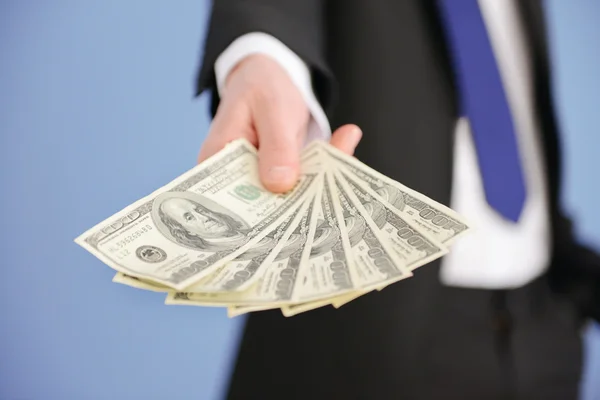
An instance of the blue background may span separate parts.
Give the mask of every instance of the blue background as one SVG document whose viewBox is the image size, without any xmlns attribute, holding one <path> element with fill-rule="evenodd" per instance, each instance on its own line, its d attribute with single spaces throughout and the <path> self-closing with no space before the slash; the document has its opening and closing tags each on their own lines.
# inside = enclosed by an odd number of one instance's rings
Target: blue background
<svg viewBox="0 0 600 400">
<path fill-rule="evenodd" d="M 4 261 L 0 292 L 0 399 L 217 399 L 223 392 L 243 319 L 229 320 L 221 309 L 163 306 L 163 296 L 110 283 L 114 272 L 73 243 L 73 239 L 88 228 L 193 166 L 209 122 L 207 97 L 192 101 L 194 76 L 207 17 L 208 1 L 181 0 L 168 2 L 136 0 L 108 0 L 102 1 L 0 1 L 0 212 L 4 227 L 0 241 Z M 594 0 L 548 1 L 556 69 L 557 99 L 565 138 L 566 166 L 565 204 L 577 219 L 580 238 L 600 249 L 600 190 L 597 177 L 599 158 L 600 55 L 596 49 L 600 31 L 600 3 Z M 600 333 L 597 329 L 588 336 L 588 378 L 584 386 L 585 399 L 600 399 L 600 378 Z"/>
</svg>

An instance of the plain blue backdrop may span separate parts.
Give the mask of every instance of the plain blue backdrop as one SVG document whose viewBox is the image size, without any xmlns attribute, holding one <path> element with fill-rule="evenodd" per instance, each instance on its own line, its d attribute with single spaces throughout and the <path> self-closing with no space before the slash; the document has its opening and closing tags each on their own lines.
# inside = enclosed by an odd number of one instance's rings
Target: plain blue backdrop
<svg viewBox="0 0 600 400">
<path fill-rule="evenodd" d="M 228 320 L 223 310 L 165 306 L 163 296 L 111 283 L 114 272 L 73 243 L 75 237 L 93 225 L 193 166 L 209 123 L 207 97 L 192 101 L 193 81 L 209 7 L 208 0 L 182 0 L 167 2 L 136 0 L 106 0 L 4 1 L 0 1 L 0 220 L 4 222 L 0 242 L 4 273 L 0 288 L 0 400 L 101 399 L 219 399 L 225 387 L 243 319 Z M 566 164 L 565 204 L 577 219 L 580 238 L 600 249 L 600 190 L 597 183 L 600 113 L 600 57 L 596 41 L 600 36 L 600 3 L 594 0 L 548 1 L 556 70 L 557 98 L 565 140 Z M 584 386 L 585 400 L 600 399 L 600 333 L 588 338 L 588 378 Z"/>
</svg>

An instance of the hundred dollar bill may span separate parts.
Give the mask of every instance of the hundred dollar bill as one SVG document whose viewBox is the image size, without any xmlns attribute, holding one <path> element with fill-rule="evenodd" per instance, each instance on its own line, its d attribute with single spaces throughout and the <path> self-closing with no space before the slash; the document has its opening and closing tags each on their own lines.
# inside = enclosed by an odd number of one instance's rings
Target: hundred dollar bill
<svg viewBox="0 0 600 400">
<path fill-rule="evenodd" d="M 292 225 L 296 228 L 292 231 L 288 230 L 282 239 L 281 247 L 286 246 L 288 250 L 282 250 L 269 256 L 265 263 L 267 265 L 263 273 L 256 283 L 244 292 L 226 293 L 192 293 L 188 292 L 170 293 L 167 297 L 166 304 L 193 305 L 204 305 L 213 304 L 225 305 L 232 304 L 252 311 L 277 308 L 282 304 L 291 302 L 293 293 L 302 259 L 307 258 L 310 242 L 315 230 L 316 220 L 313 216 L 317 200 L 321 201 L 317 195 L 322 189 L 320 184 L 315 189 L 315 197 L 311 198 L 296 216 Z"/>
<path fill-rule="evenodd" d="M 258 254 L 257 248 L 253 248 L 238 256 L 235 260 L 201 281 L 185 290 L 189 292 L 238 291 L 245 290 L 258 279 L 260 275 L 255 273 L 260 269 L 261 271 L 264 265 L 272 261 L 270 258 L 266 260 L 268 253 Z M 302 154 L 301 159 L 301 165 L 303 173 L 315 173 L 325 163 L 323 150 L 318 147 L 314 147 Z M 292 222 L 292 214 L 281 225 L 271 232 L 257 245 L 260 251 L 260 246 L 263 242 L 278 243 L 281 239 L 284 233 L 289 229 Z M 296 240 L 291 240 L 276 256 L 278 260 L 287 258 L 300 243 Z M 307 210 L 304 208 L 298 212 L 302 213 Z M 299 235 L 295 235 L 291 238 L 298 239 Z M 298 221 L 295 221 L 294 227 L 298 225 Z"/>
<path fill-rule="evenodd" d="M 128 207 L 79 236 L 75 241 L 80 245 L 112 268 L 132 276 L 149 280 L 179 290 L 187 287 L 213 272 L 216 267 L 234 259 L 248 249 L 260 242 L 263 237 L 289 215 L 304 198 L 317 174 L 312 172 L 303 174 L 294 189 L 284 194 L 272 194 L 262 187 L 258 174 L 256 149 L 244 140 L 236 140 L 218 153 L 165 186 Z"/>
<path fill-rule="evenodd" d="M 378 197 L 384 199 L 402 214 L 409 221 L 414 224 L 425 234 L 445 244 L 449 244 L 458 237 L 468 231 L 469 227 L 462 217 L 449 208 L 431 199 L 426 196 L 407 187 L 376 171 L 355 159 L 332 147 L 321 142 L 316 142 L 311 146 L 321 146 L 334 161 L 339 164 L 344 175 L 353 176 L 358 180 L 361 186 L 367 186 L 377 193 Z"/>
<path fill-rule="evenodd" d="M 252 312 L 269 310 L 275 308 L 279 308 L 268 305 L 243 305 L 239 306 L 227 306 L 227 314 L 229 318 L 233 318 L 242 315 Z"/>
<path fill-rule="evenodd" d="M 348 195 L 362 214 L 370 217 L 377 227 L 379 232 L 389 244 L 398 257 L 402 259 L 402 264 L 411 271 L 448 253 L 447 248 L 440 243 L 426 236 L 404 219 L 390 204 L 383 200 L 378 200 L 369 189 L 359 186 L 352 178 L 344 177 L 339 170 L 334 172 L 342 191 Z M 336 308 L 368 292 L 367 290 L 343 296 L 333 299 L 332 303 Z M 380 290 L 394 282 L 390 281 L 376 288 Z"/>
<path fill-rule="evenodd" d="M 309 311 L 326 306 L 332 305 L 332 300 L 328 298 L 326 299 L 316 300 L 288 305 L 281 307 L 281 311 L 284 316 L 290 317 Z"/>
<path fill-rule="evenodd" d="M 333 196 L 331 185 L 327 179 L 322 179 L 323 187 L 316 213 L 318 224 L 311 247 L 309 258 L 301 271 L 301 277 L 294 291 L 293 299 L 296 304 L 281 307 L 284 315 L 288 316 L 293 315 L 300 310 L 312 309 L 312 303 L 317 301 L 324 304 L 328 304 L 326 299 L 356 290 L 359 284 L 357 274 L 351 252 L 351 247 L 341 211 L 335 204 L 336 200 Z"/>
<path fill-rule="evenodd" d="M 367 214 L 378 228 L 381 235 L 389 242 L 392 249 L 407 268 L 411 271 L 448 253 L 447 247 L 433 238 L 427 236 L 416 226 L 412 224 L 388 202 L 380 197 L 370 188 L 361 186 L 356 180 L 349 176 L 344 176 L 338 169 L 335 173 L 338 182 L 342 188 L 355 203 L 361 212 Z"/>
<path fill-rule="evenodd" d="M 260 256 L 254 253 L 257 257 L 249 257 L 249 253 L 253 253 L 251 248 L 249 251 L 239 256 L 234 260 L 221 267 L 216 271 L 185 290 L 188 292 L 214 292 L 234 290 L 239 291 L 247 289 L 259 277 L 256 260 Z M 171 288 L 148 280 L 135 277 L 118 271 L 113 278 L 113 282 L 140 289 L 158 292 L 168 292 L 172 290 Z M 312 146 L 302 153 L 301 159 L 302 171 L 305 172 L 314 173 L 317 168 L 321 168 L 324 163 L 323 156 L 323 150 L 317 146 Z M 280 240 L 281 236 L 290 225 L 292 214 L 281 225 L 271 232 L 261 241 L 270 242 L 276 242 Z M 216 296 L 210 296 L 212 300 Z M 264 253 L 264 258 L 268 255 Z"/>
<path fill-rule="evenodd" d="M 187 292 L 221 292 L 244 291 L 260 277 L 258 271 L 269 261 L 267 258 L 271 252 L 276 251 L 284 245 L 284 243 L 279 244 L 284 234 L 291 227 L 295 213 L 288 215 L 282 223 L 269 233 L 258 243 L 252 248 L 247 250 L 233 260 L 219 267 L 216 271 L 187 288 Z M 112 282 L 122 284 L 141 289 L 159 292 L 169 292 L 173 289 L 163 285 L 117 272 Z M 284 251 L 289 251 L 291 244 Z"/>
<path fill-rule="evenodd" d="M 339 306 L 362 295 L 374 289 L 383 287 L 413 275 L 407 267 L 409 261 L 404 257 L 400 257 L 388 244 L 388 240 L 380 230 L 381 226 L 377 225 L 371 217 L 378 217 L 379 225 L 383 225 L 380 216 L 368 212 L 364 207 L 374 210 L 370 203 L 361 203 L 354 195 L 349 187 L 343 185 L 340 179 L 331 172 L 326 173 L 334 201 L 334 206 L 340 209 L 351 248 L 351 255 L 355 263 L 357 274 L 357 280 L 356 291 L 332 298 L 288 306 L 282 309 L 284 316 L 290 316 L 330 304 Z"/>
<path fill-rule="evenodd" d="M 352 257 L 355 260 L 359 289 L 367 289 L 379 287 L 383 284 L 387 285 L 402 279 L 412 276 L 405 258 L 401 258 L 393 249 L 387 238 L 381 232 L 369 213 L 365 209 L 362 203 L 356 199 L 349 187 L 343 187 L 340 179 L 335 179 L 333 173 L 327 173 L 332 188 L 332 192 L 337 198 L 336 204 L 341 209 L 349 239 Z"/>
<path fill-rule="evenodd" d="M 300 244 L 294 240 L 282 240 L 287 232 L 298 224 L 299 220 L 293 218 L 306 209 L 301 207 L 291 214 L 278 226 L 252 247 L 199 282 L 186 288 L 186 292 L 221 292 L 244 291 L 257 281 L 265 267 L 272 261 L 274 256 L 282 258 L 294 251 Z"/>
<path fill-rule="evenodd" d="M 319 146 L 310 145 L 302 151 L 300 159 L 301 163 L 301 167 L 303 171 L 306 169 L 312 170 L 316 166 L 323 166 L 326 162 L 322 148 Z"/>
<path fill-rule="evenodd" d="M 221 268 L 185 290 L 191 292 L 200 292 L 204 289 L 211 291 L 243 290 L 247 289 L 257 276 L 256 262 L 249 263 L 245 253 Z M 113 276 L 113 282 L 144 290 L 159 292 L 168 292 L 172 290 L 171 288 L 148 280 L 139 278 L 119 272 Z M 302 170 L 312 172 L 323 165 L 322 154 L 322 149 L 317 146 L 310 146 L 302 153 L 301 158 Z M 265 239 L 274 242 L 279 240 L 281 234 L 291 222 L 291 214 L 277 229 L 269 233 Z M 223 283 L 215 290 L 209 286 L 215 283 Z M 232 280 L 226 280 L 223 275 L 235 278 Z M 240 260 L 236 268 L 230 266 Z"/>
<path fill-rule="evenodd" d="M 154 282 L 139 278 L 119 272 L 118 272 L 113 276 L 112 282 L 121 284 L 139 289 L 150 291 L 167 293 L 172 290 L 170 287 L 159 284 Z"/>
</svg>

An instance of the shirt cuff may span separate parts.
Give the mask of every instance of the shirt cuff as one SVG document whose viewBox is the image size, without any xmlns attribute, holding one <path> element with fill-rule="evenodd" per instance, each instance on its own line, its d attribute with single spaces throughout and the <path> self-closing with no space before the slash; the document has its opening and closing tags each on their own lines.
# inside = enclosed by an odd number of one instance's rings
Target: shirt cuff
<svg viewBox="0 0 600 400">
<path fill-rule="evenodd" d="M 269 56 L 278 62 L 284 69 L 300 92 L 305 101 L 311 115 L 305 145 L 316 139 L 327 140 L 331 137 L 331 129 L 326 114 L 317 99 L 312 88 L 310 71 L 302 59 L 279 40 L 268 34 L 257 32 L 253 32 L 241 36 L 231 43 L 215 62 L 215 72 L 217 88 L 221 95 L 227 77 L 231 70 L 244 58 L 252 54 L 263 54 Z"/>
</svg>

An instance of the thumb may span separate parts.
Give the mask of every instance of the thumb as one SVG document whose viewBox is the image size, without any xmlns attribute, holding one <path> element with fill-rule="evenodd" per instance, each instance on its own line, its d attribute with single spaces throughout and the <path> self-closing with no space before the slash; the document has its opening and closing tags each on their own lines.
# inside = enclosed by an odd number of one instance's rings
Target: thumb
<svg viewBox="0 0 600 400">
<path fill-rule="evenodd" d="M 294 124 L 289 121 L 301 121 L 302 119 L 284 112 L 276 112 L 272 110 L 266 113 L 256 113 L 255 126 L 259 139 L 259 171 L 262 184 L 270 191 L 276 193 L 282 193 L 292 189 L 298 180 L 300 167 L 299 157 L 303 139 L 307 128 L 305 123 Z"/>
<path fill-rule="evenodd" d="M 293 188 L 297 181 L 299 174 L 300 132 L 277 132 L 270 129 L 259 133 L 259 171 L 262 183 L 269 190 L 276 193 L 283 193 Z"/>
</svg>

